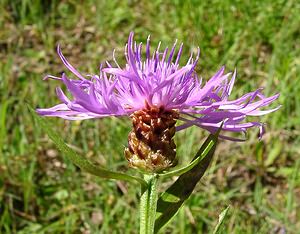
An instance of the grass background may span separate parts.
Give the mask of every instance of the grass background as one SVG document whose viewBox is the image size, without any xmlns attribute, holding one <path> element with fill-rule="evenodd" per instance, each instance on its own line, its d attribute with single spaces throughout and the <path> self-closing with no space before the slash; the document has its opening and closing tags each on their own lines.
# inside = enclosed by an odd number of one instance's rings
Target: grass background
<svg viewBox="0 0 300 234">
<path fill-rule="evenodd" d="M 245 143 L 233 143 L 223 140 L 219 145 L 214 160 L 209 170 L 196 188 L 196 191 L 162 233 L 209 233 L 217 222 L 218 214 L 230 203 L 231 208 L 225 223 L 224 233 L 300 233 L 300 87 L 299 79 L 300 67 L 300 5 L 298 0 L 248 1 L 226 1 L 218 0 L 208 1 L 186 0 L 123 1 L 27 0 L 0 0 L 0 216 L 0 233 L 138 233 L 138 199 L 139 189 L 129 184 L 99 179 L 84 173 L 64 159 L 44 133 L 33 121 L 26 106 L 26 102 L 35 107 L 48 107 L 58 102 L 55 96 L 55 87 L 61 84 L 55 81 L 42 81 L 42 77 L 47 74 L 57 75 L 66 70 L 54 50 L 59 42 L 66 57 L 83 73 L 96 73 L 99 63 L 112 58 L 112 50 L 116 48 L 119 61 L 123 62 L 123 48 L 131 29 L 136 33 L 136 40 L 145 42 L 149 33 L 155 46 L 160 39 L 164 46 L 171 45 L 176 38 L 185 43 L 183 62 L 199 44 L 202 55 L 197 70 L 206 80 L 224 63 L 228 71 L 238 68 L 238 79 L 232 95 L 237 96 L 262 86 L 266 95 L 281 93 L 278 103 L 284 106 L 278 111 L 261 119 L 267 123 L 267 132 L 262 141 L 256 140 L 257 130 L 249 131 L 249 140 Z M 128 169 L 122 153 L 131 124 L 128 119 L 107 119 L 72 122 L 52 118 L 53 124 L 71 146 L 92 160 L 108 168 L 135 174 L 133 170 Z M 191 128 L 176 135 L 178 154 L 182 163 L 189 160 L 196 151 L 207 133 L 197 128 Z"/>
</svg>

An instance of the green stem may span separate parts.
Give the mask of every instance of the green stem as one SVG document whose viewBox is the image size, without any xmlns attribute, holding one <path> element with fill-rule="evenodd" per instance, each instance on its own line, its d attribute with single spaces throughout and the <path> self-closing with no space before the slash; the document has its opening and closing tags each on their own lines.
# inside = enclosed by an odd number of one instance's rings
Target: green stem
<svg viewBox="0 0 300 234">
<path fill-rule="evenodd" d="M 158 194 L 157 188 L 158 180 L 158 175 L 154 174 L 155 175 L 145 175 L 144 178 L 147 182 L 147 187 L 143 189 L 142 187 L 142 191 L 140 203 L 140 234 L 153 234 L 154 232 L 154 225 L 155 221 L 156 209 Z"/>
</svg>

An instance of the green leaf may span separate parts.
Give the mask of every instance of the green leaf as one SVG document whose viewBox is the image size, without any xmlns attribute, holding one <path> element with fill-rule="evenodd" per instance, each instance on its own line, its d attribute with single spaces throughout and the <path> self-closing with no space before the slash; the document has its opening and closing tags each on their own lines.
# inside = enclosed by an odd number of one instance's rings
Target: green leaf
<svg viewBox="0 0 300 234">
<path fill-rule="evenodd" d="M 230 207 L 229 205 L 224 211 L 223 210 L 219 216 L 218 224 L 216 226 L 213 232 L 213 234 L 218 234 L 220 231 L 223 224 L 224 219 L 226 216 Z"/>
<path fill-rule="evenodd" d="M 219 133 L 222 127 L 222 125 L 216 134 L 210 134 L 193 159 L 191 164 L 189 164 L 193 166 L 188 166 L 189 170 L 184 173 L 159 197 L 157 204 L 157 216 L 155 224 L 155 233 L 157 233 L 161 227 L 162 227 L 175 215 L 186 199 L 188 199 L 197 184 L 204 174 L 210 163 L 212 159 L 216 146 L 218 138 Z M 200 157 L 200 161 L 195 165 L 193 165 L 193 162 L 198 161 Z"/>
<path fill-rule="evenodd" d="M 174 176 L 179 176 L 187 172 L 193 168 L 195 166 L 209 153 L 213 146 L 214 146 L 215 142 L 211 140 L 206 147 L 201 153 L 200 151 L 200 155 L 195 157 L 195 159 L 191 161 L 191 163 L 184 167 L 179 169 L 162 174 L 160 174 L 161 179 L 162 178 L 166 178 Z"/>
<path fill-rule="evenodd" d="M 47 133 L 50 139 L 54 142 L 57 147 L 70 161 L 83 170 L 92 174 L 96 176 L 108 179 L 124 180 L 130 182 L 139 182 L 144 188 L 148 185 L 145 180 L 141 178 L 128 175 L 123 173 L 115 172 L 99 167 L 93 164 L 88 160 L 84 157 L 78 154 L 64 142 L 57 132 L 55 132 L 48 121 L 44 118 L 37 115 L 33 109 L 29 105 L 28 107 L 34 118 L 37 122 L 40 127 Z"/>
</svg>

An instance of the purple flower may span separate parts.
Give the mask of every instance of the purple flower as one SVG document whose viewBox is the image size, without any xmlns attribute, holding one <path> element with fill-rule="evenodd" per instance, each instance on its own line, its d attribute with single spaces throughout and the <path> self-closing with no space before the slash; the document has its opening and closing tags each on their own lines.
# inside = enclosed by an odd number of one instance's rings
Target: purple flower
<svg viewBox="0 0 300 234">
<path fill-rule="evenodd" d="M 195 125 L 214 133 L 224 121 L 223 131 L 236 132 L 243 132 L 252 127 L 260 127 L 260 137 L 264 131 L 263 123 L 257 122 L 245 122 L 247 116 L 261 116 L 277 110 L 281 106 L 267 110 L 261 110 L 261 108 L 269 105 L 278 98 L 279 94 L 269 97 L 263 96 L 261 88 L 246 94 L 236 100 L 229 100 L 236 76 L 236 72 L 224 74 L 225 67 L 223 67 L 204 84 L 197 76 L 195 69 L 200 53 L 200 49 L 194 59 L 192 53 L 185 66 L 179 66 L 179 61 L 182 53 L 183 43 L 176 54 L 176 41 L 171 49 L 160 50 L 160 43 L 154 52 L 150 54 L 150 36 L 147 40 L 146 51 L 146 60 L 142 59 L 142 43 L 138 44 L 133 41 L 133 33 L 130 33 L 128 43 L 125 48 L 125 55 L 127 63 L 124 67 L 120 67 L 113 54 L 114 67 L 106 61 L 106 68 L 100 67 L 99 75 L 83 75 L 72 66 L 64 57 L 59 46 L 57 50 L 60 57 L 65 66 L 78 78 L 70 79 L 63 73 L 61 77 L 49 76 L 45 77 L 56 79 L 63 82 L 73 97 L 71 101 L 60 88 L 56 89 L 57 96 L 62 103 L 50 108 L 36 110 L 39 114 L 47 116 L 55 116 L 71 120 L 78 120 L 111 116 L 129 116 L 139 110 L 150 108 L 157 108 L 167 111 L 178 111 L 182 125 L 176 127 L 176 131 Z M 222 139 L 238 140 L 221 134 Z"/>
</svg>

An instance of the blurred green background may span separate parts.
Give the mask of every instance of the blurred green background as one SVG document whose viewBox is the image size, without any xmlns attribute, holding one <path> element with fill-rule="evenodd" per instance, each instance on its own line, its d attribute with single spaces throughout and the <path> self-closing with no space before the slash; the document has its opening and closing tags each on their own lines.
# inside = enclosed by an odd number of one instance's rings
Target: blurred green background
<svg viewBox="0 0 300 234">
<path fill-rule="evenodd" d="M 129 184 L 103 180 L 82 172 L 64 158 L 45 134 L 34 122 L 27 108 L 26 102 L 35 107 L 49 107 L 58 102 L 55 93 L 55 87 L 61 84 L 56 81 L 41 81 L 46 74 L 58 75 L 66 70 L 56 54 L 56 45 L 60 43 L 65 56 L 83 73 L 97 73 L 100 62 L 112 59 L 112 52 L 115 47 L 117 60 L 124 64 L 123 49 L 130 31 L 134 31 L 136 40 L 144 42 L 150 33 L 153 47 L 161 40 L 164 47 L 173 43 L 176 38 L 185 44 L 182 64 L 198 45 L 201 49 L 201 58 L 196 70 L 206 80 L 225 63 L 228 72 L 237 67 L 238 75 L 232 98 L 260 87 L 265 87 L 264 94 L 269 95 L 281 92 L 278 102 L 284 106 L 278 111 L 262 118 L 267 124 L 267 132 L 261 141 L 257 140 L 257 128 L 249 131 L 249 140 L 244 143 L 220 142 L 212 165 L 197 187 L 195 192 L 178 214 L 161 233 L 210 233 L 216 223 L 219 213 L 230 203 L 231 208 L 225 223 L 224 233 L 300 233 L 300 84 L 299 80 L 300 66 L 300 4 L 298 0 L 249 1 L 225 1 L 221 0 L 205 1 L 188 0 L 184 1 L 152 0 L 130 1 L 20 0 L 0 0 L 0 216 L 0 233 L 138 233 L 138 188 Z M 49 117 L 57 130 L 75 150 L 99 164 L 112 169 L 135 174 L 134 170 L 128 169 L 123 154 L 131 124 L 128 119 L 102 119 L 71 122 Z M 190 159 L 208 134 L 199 128 L 191 128 L 176 135 L 179 159 L 183 164 Z M 168 186 L 168 181 L 162 187 Z"/>
</svg>

